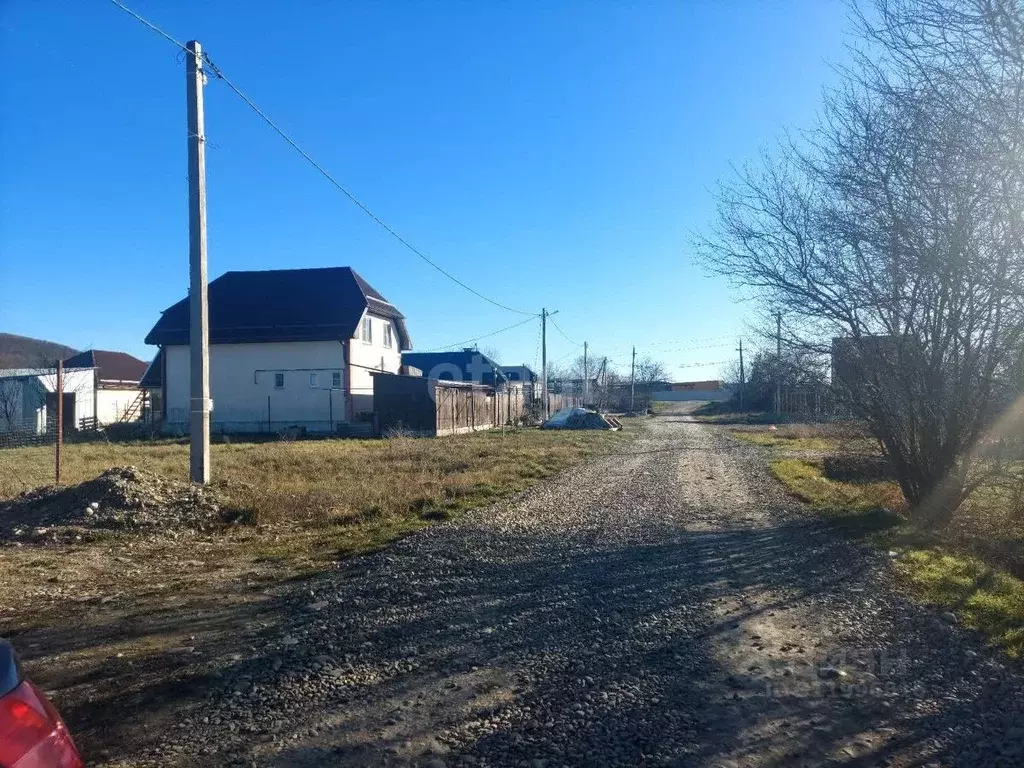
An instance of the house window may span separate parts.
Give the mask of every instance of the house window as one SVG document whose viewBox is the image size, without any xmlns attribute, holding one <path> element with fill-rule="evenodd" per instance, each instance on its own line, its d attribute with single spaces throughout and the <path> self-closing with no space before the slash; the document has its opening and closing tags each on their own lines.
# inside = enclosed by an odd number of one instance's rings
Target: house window
<svg viewBox="0 0 1024 768">
<path fill-rule="evenodd" d="M 363 318 L 362 325 L 362 341 L 367 344 L 372 343 L 372 331 L 371 318 L 367 316 Z"/>
<path fill-rule="evenodd" d="M 391 323 L 384 323 L 384 346 L 387 348 L 392 348 L 393 344 L 393 331 Z"/>
<path fill-rule="evenodd" d="M 284 387 L 284 372 L 279 372 L 274 374 L 274 388 L 279 389 Z"/>
<path fill-rule="evenodd" d="M 338 389 L 341 388 L 341 372 L 332 372 L 332 388 Z"/>
<path fill-rule="evenodd" d="M 309 384 L 310 388 L 318 388 L 318 373 L 309 373 Z"/>
</svg>

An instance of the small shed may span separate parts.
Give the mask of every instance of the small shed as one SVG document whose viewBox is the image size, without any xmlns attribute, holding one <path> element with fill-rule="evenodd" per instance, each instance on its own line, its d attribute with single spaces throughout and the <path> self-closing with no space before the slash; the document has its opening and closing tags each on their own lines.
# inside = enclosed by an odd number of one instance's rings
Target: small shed
<svg viewBox="0 0 1024 768">
<path fill-rule="evenodd" d="M 376 372 L 373 377 L 374 383 L 374 407 L 378 429 L 383 436 L 400 430 L 423 436 L 440 436 L 465 433 L 492 428 L 504 422 L 504 408 L 499 407 L 493 388 L 476 384 Z"/>
</svg>

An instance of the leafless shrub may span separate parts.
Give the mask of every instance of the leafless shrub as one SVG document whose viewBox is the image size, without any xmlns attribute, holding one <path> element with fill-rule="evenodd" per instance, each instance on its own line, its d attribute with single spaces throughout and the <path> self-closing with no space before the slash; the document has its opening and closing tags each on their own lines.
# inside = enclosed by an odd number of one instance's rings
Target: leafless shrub
<svg viewBox="0 0 1024 768">
<path fill-rule="evenodd" d="M 717 226 L 697 244 L 706 265 L 731 279 L 767 311 L 784 311 L 786 347 L 827 355 L 838 337 L 845 367 L 842 381 L 832 380 L 852 412 L 870 425 L 916 517 L 929 524 L 944 525 L 975 486 L 976 447 L 1020 392 L 1024 307 L 1024 249 L 1021 236 L 1024 208 L 1024 62 L 1021 58 L 1024 25 L 1019 4 L 1005 0 L 877 0 L 873 13 L 857 14 L 862 44 L 857 62 L 846 70 L 843 84 L 826 96 L 822 121 L 798 141 L 791 141 L 720 188 Z"/>
</svg>

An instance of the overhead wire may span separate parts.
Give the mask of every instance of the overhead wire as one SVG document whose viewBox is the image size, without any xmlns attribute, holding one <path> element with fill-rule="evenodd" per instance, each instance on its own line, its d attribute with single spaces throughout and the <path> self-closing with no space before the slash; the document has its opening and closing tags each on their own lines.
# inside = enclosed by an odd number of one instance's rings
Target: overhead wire
<svg viewBox="0 0 1024 768">
<path fill-rule="evenodd" d="M 153 31 L 160 35 L 187 53 L 191 53 L 185 45 L 157 26 L 117 0 L 110 0 L 113 4 Z"/>
<path fill-rule="evenodd" d="M 549 366 L 554 363 L 559 362 L 570 355 L 576 352 L 583 347 L 583 344 L 579 344 L 564 354 L 552 360 L 547 361 Z"/>
<path fill-rule="evenodd" d="M 338 190 L 377 224 L 408 250 L 450 280 L 475 296 L 499 308 L 514 313 L 534 317 L 539 313 L 521 310 L 502 303 L 476 290 L 442 267 L 413 245 L 383 220 L 358 198 L 346 188 L 281 128 L 225 75 L 205 52 L 203 58 L 214 77 L 221 80 L 275 132 Z M 158 27 L 117 0 L 110 0 L 118 7 L 149 28 L 185 51 L 191 53 L 184 45 Z"/>
<path fill-rule="evenodd" d="M 514 313 L 534 317 L 538 313 L 521 310 L 502 303 L 476 290 L 442 267 L 413 245 L 382 219 L 343 185 L 329 172 L 313 158 L 227 77 L 223 71 L 205 54 L 204 59 L 209 66 L 214 77 L 221 80 L 274 131 L 316 170 L 371 219 L 408 250 L 444 276 L 467 291 L 481 299 L 499 308 Z"/>
<path fill-rule="evenodd" d="M 536 321 L 536 317 L 530 317 L 521 321 L 497 330 L 469 339 L 440 347 L 438 347 L 425 351 L 432 352 L 446 350 L 455 347 L 459 347 L 491 337 L 523 325 L 527 323 Z"/>
<path fill-rule="evenodd" d="M 564 338 L 570 343 L 578 346 L 582 346 L 582 344 L 570 338 L 561 328 L 554 320 L 549 314 L 548 320 L 562 336 Z"/>
</svg>

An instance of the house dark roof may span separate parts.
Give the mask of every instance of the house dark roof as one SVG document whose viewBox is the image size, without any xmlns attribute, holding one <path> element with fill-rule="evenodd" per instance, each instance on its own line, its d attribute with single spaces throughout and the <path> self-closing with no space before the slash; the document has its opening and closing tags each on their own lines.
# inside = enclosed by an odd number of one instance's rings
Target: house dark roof
<svg viewBox="0 0 1024 768">
<path fill-rule="evenodd" d="M 208 284 L 210 343 L 228 343 L 343 340 L 352 338 L 364 310 L 394 320 L 401 349 L 410 349 L 411 345 L 402 314 L 350 267 L 307 269 L 227 272 Z M 147 344 L 176 345 L 189 343 L 189 301 L 187 297 L 165 311 L 145 339 Z"/>
<path fill-rule="evenodd" d="M 126 353 L 113 351 L 97 350 L 87 350 L 64 360 L 64 366 L 68 368 L 97 368 L 100 382 L 110 384 L 126 383 L 133 386 L 137 385 L 147 368 L 147 363 Z"/>
<path fill-rule="evenodd" d="M 518 366 L 500 366 L 501 371 L 510 381 L 519 382 L 533 382 L 537 380 L 537 375 L 526 365 Z"/>
<path fill-rule="evenodd" d="M 139 383 L 140 388 L 151 390 L 156 389 L 160 389 L 163 385 L 163 361 L 164 351 L 161 349 L 149 364 Z"/>
<path fill-rule="evenodd" d="M 402 354 L 402 364 L 422 370 L 424 376 L 431 379 L 461 381 L 494 386 L 497 379 L 505 380 L 505 376 L 501 371 L 501 366 L 475 349 L 465 349 L 460 351 L 448 352 L 407 352 Z"/>
</svg>

